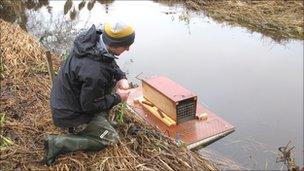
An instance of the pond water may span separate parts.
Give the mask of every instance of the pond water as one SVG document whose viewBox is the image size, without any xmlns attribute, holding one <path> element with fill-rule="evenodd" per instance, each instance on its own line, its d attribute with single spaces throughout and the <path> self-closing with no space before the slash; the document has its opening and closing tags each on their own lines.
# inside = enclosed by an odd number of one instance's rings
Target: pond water
<svg viewBox="0 0 304 171">
<path fill-rule="evenodd" d="M 149 1 L 111 1 L 108 5 L 96 3 L 90 11 L 86 8 L 77 13 L 75 21 L 63 22 L 62 26 L 68 28 L 66 32 L 72 34 L 65 37 L 70 43 L 75 33 L 81 29 L 90 27 L 92 24 L 99 25 L 106 21 L 117 18 L 133 25 L 136 30 L 136 40 L 130 51 L 120 56 L 118 63 L 128 74 L 129 79 L 134 82 L 139 82 L 135 77 L 140 73 L 142 78 L 157 75 L 164 75 L 179 83 L 188 89 L 192 90 L 198 96 L 201 103 L 205 104 L 213 111 L 236 127 L 236 131 L 228 136 L 210 145 L 206 149 L 227 157 L 237 162 L 242 166 L 249 169 L 286 169 L 275 162 L 279 147 L 287 144 L 289 140 L 296 147 L 293 151 L 298 165 L 303 166 L 303 160 L 303 41 L 291 40 L 282 44 L 276 42 L 258 33 L 252 33 L 241 27 L 234 27 L 217 23 L 206 16 L 188 11 L 180 5 L 170 6 Z M 48 5 L 52 7 L 52 16 L 47 12 L 47 8 L 43 7 L 36 11 L 27 11 L 29 32 L 37 33 L 45 28 L 54 28 L 59 25 L 56 21 L 64 21 L 68 17 L 63 14 L 64 1 L 51 1 Z M 68 47 L 68 45 L 57 44 L 56 48 Z M 81 2 L 74 2 L 75 6 Z M 198 150 L 203 154 L 205 150 Z"/>
</svg>

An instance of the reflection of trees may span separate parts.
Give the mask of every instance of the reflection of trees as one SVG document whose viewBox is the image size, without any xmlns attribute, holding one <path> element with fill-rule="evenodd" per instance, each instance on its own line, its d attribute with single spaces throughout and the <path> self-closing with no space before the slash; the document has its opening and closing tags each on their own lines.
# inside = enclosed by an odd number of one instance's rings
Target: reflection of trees
<svg viewBox="0 0 304 171">
<path fill-rule="evenodd" d="M 51 8 L 49 5 L 49 0 L 0 0 L 0 17 L 6 21 L 13 23 L 18 23 L 23 30 L 27 30 L 26 26 L 27 26 L 28 19 L 26 14 L 26 10 L 33 10 L 35 11 L 45 6 L 47 7 L 49 13 L 51 13 L 52 6 Z M 93 8 L 96 3 L 97 2 L 103 5 L 105 5 L 105 9 L 108 14 L 109 7 L 110 3 L 111 4 L 115 1 L 113 0 L 83 0 L 79 3 L 77 8 L 74 4 L 74 0 L 66 0 L 64 7 L 64 13 L 65 15 L 69 13 L 69 17 L 73 20 L 77 18 L 76 17 L 80 11 L 86 7 L 89 11 L 93 9 Z"/>
<path fill-rule="evenodd" d="M 64 14 L 66 15 L 68 12 L 71 19 L 74 20 L 81 10 L 86 6 L 89 11 L 91 11 L 96 3 L 97 2 L 101 3 L 99 4 L 105 5 L 105 8 L 107 14 L 109 9 L 108 6 L 114 2 L 114 0 L 88 0 L 90 1 L 83 0 L 78 4 L 78 8 L 76 8 L 76 7 L 73 2 L 75 1 L 71 0 L 66 0 L 64 7 Z"/>
<path fill-rule="evenodd" d="M 76 29 L 77 21 L 71 21 L 66 19 L 66 17 L 58 15 L 59 16 L 53 16 L 52 11 L 52 7 L 49 6 L 49 0 L 0 0 L 0 17 L 6 21 L 13 23 L 17 23 L 25 30 L 30 32 L 39 38 L 42 43 L 49 49 L 53 50 L 57 53 L 62 54 L 69 50 L 72 43 L 76 35 L 83 30 Z M 108 6 L 114 2 L 114 0 L 82 0 L 78 5 L 72 0 L 65 0 L 65 3 L 63 7 L 64 14 L 69 16 L 72 20 L 77 19 L 75 18 L 82 9 L 92 10 L 96 4 L 96 2 L 105 5 L 106 12 L 108 12 Z M 36 11 L 45 6 L 49 13 L 49 17 L 45 18 L 45 16 L 37 15 Z"/>
<path fill-rule="evenodd" d="M 28 0 L 24 2 L 24 3 L 26 7 L 26 9 L 32 9 L 36 11 L 37 10 L 44 6 L 48 6 L 49 4 L 49 0 L 37 0 L 39 1 L 35 0 Z"/>
<path fill-rule="evenodd" d="M 27 24 L 28 31 L 35 35 L 36 37 L 40 38 L 40 42 L 48 49 L 49 49 L 58 54 L 62 54 L 66 53 L 67 50 L 69 50 L 72 44 L 75 37 L 81 30 L 76 29 L 76 27 L 77 21 L 70 21 L 65 18 L 66 17 L 60 16 L 56 16 L 50 15 L 50 18 L 46 18 L 42 16 L 37 15 L 34 11 L 30 11 L 27 13 L 29 20 Z"/>
<path fill-rule="evenodd" d="M 44 6 L 48 6 L 48 7 L 50 13 L 51 8 L 47 5 L 49 5 L 49 0 L 0 0 L 0 16 L 3 20 L 14 23 L 15 22 L 17 22 L 20 26 L 22 28 L 25 30 L 26 30 L 27 17 L 25 13 L 25 12 L 27 9 L 31 10 L 35 10 L 39 9 Z"/>
</svg>

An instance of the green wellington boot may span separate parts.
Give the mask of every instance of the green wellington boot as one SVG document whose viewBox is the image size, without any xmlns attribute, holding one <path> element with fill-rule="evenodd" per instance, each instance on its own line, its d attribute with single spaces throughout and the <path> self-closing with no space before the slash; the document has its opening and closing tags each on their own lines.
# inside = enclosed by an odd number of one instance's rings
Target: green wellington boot
<svg viewBox="0 0 304 171">
<path fill-rule="evenodd" d="M 44 161 L 48 166 L 54 163 L 56 158 L 58 155 L 66 153 L 80 150 L 89 151 L 97 151 L 103 149 L 107 146 L 97 141 L 87 137 L 74 135 L 66 135 L 58 136 L 54 135 L 50 135 L 45 138 L 44 143 L 45 152 L 46 152 L 45 156 Z"/>
</svg>

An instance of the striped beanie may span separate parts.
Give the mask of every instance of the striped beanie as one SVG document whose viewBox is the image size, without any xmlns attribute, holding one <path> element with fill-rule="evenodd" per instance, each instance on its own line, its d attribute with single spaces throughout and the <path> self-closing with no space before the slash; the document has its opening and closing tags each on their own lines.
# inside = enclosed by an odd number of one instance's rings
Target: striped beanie
<svg viewBox="0 0 304 171">
<path fill-rule="evenodd" d="M 121 22 L 116 22 L 114 23 L 105 23 L 103 26 L 103 30 L 102 39 L 105 44 L 112 47 L 124 47 L 129 46 L 134 42 L 135 36 L 135 32 L 133 28 L 132 27 Z"/>
</svg>

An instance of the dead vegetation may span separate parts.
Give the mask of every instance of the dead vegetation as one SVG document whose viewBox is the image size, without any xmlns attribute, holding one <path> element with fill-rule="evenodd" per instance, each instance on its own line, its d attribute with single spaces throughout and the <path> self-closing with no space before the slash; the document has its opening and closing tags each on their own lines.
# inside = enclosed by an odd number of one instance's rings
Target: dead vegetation
<svg viewBox="0 0 304 171">
<path fill-rule="evenodd" d="M 280 42 L 287 39 L 304 39 L 304 15 L 303 13 L 304 9 L 303 5 L 303 1 L 297 0 L 273 0 L 269 1 L 263 0 L 264 1 L 252 0 L 223 0 L 219 1 L 213 0 L 188 0 L 184 1 L 178 0 L 172 0 L 168 1 L 156 0 L 158 2 L 164 3 L 169 5 L 178 2 L 185 4 L 187 8 L 198 11 L 202 11 L 206 16 L 210 17 L 216 21 L 221 23 L 224 22 L 228 23 L 230 25 L 235 25 L 245 27 L 252 31 L 259 32 L 266 36 L 270 37 L 274 40 Z"/>
<path fill-rule="evenodd" d="M 1 105 L 0 129 L 1 133 L 0 146 L 0 170 L 44 170 L 48 169 L 55 170 L 148 170 L 217 170 L 214 165 L 197 154 L 184 147 L 179 147 L 169 139 L 151 127 L 139 120 L 129 111 L 126 112 L 125 122 L 117 127 L 121 138 L 118 144 L 102 151 L 93 153 L 77 152 L 61 156 L 59 158 L 55 165 L 48 167 L 40 163 L 44 154 L 42 140 L 45 135 L 50 134 L 61 134 L 60 130 L 53 126 L 49 105 L 50 81 L 47 69 L 47 65 L 45 57 L 45 50 L 37 41 L 34 37 L 25 32 L 18 26 L 6 22 L 0 19 L 0 26 L 1 39 L 0 43 L 1 55 L 1 93 L 0 97 Z M 57 71 L 60 62 L 57 56 L 53 54 L 53 63 Z"/>
</svg>

